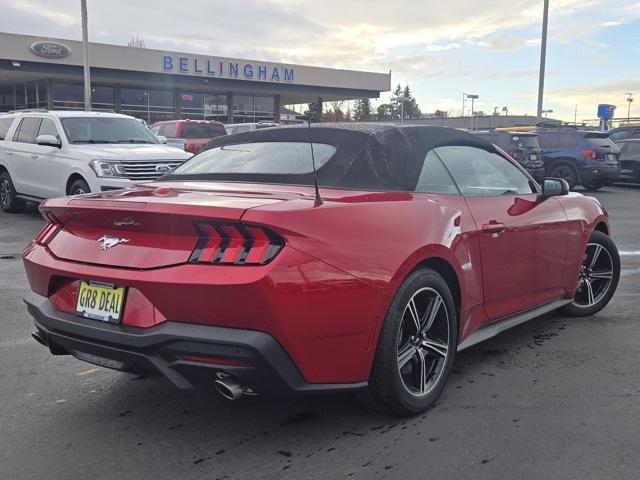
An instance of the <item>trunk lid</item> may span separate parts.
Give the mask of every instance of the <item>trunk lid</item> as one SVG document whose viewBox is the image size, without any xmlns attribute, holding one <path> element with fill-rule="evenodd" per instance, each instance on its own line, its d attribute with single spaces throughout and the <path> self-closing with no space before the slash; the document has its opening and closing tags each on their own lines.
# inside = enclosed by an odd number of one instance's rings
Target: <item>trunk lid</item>
<svg viewBox="0 0 640 480">
<path fill-rule="evenodd" d="M 300 197 L 302 193 L 287 193 L 264 191 L 258 188 L 240 188 L 209 183 L 181 182 L 180 184 L 160 183 L 126 190 L 86 196 L 55 199 L 44 202 L 41 209 L 52 213 L 62 224 L 64 228 L 49 242 L 48 247 L 56 257 L 70 261 L 126 268 L 147 269 L 179 264 L 187 262 L 198 240 L 198 234 L 193 222 L 197 220 L 238 223 L 247 209 L 274 204 Z"/>
</svg>

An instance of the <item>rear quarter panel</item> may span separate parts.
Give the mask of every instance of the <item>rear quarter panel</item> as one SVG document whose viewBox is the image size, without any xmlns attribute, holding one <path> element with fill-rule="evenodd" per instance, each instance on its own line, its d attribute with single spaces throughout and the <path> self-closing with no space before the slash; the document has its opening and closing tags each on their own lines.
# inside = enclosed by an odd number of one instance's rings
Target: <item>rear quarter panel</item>
<svg viewBox="0 0 640 480">
<path fill-rule="evenodd" d="M 386 293 L 388 300 L 384 310 L 380 314 L 383 319 L 393 297 L 406 276 L 422 262 L 432 258 L 444 259 L 455 271 L 461 291 L 461 332 L 467 331 L 466 323 L 479 324 L 486 319 L 482 302 L 481 266 L 476 226 L 461 196 L 404 193 L 360 193 L 332 194 L 321 206 L 311 208 L 309 199 L 296 200 L 248 210 L 242 220 L 248 222 L 268 225 L 285 238 L 288 246 L 304 252 L 348 273 Z"/>
</svg>

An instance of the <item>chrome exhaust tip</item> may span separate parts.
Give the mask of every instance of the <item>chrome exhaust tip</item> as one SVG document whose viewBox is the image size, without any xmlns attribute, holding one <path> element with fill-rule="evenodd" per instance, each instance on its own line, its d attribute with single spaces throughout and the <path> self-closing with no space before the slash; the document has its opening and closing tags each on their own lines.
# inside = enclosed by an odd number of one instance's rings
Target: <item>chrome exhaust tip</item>
<svg viewBox="0 0 640 480">
<path fill-rule="evenodd" d="M 235 400 L 239 398 L 247 391 L 247 387 L 238 382 L 237 380 L 231 377 L 218 378 L 220 379 L 215 380 L 214 384 L 217 391 L 224 397 L 229 400 Z"/>
<path fill-rule="evenodd" d="M 48 346 L 48 344 L 46 340 L 41 336 L 39 332 L 35 331 L 37 332 L 32 332 L 31 335 L 34 340 L 40 344 L 44 346 Z"/>
</svg>

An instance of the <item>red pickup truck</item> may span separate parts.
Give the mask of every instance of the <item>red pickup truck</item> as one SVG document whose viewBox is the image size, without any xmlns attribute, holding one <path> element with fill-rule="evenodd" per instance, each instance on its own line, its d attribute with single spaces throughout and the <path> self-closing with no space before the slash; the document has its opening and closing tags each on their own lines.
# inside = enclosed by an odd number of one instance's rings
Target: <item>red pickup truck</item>
<svg viewBox="0 0 640 480">
<path fill-rule="evenodd" d="M 151 132 L 158 136 L 163 136 L 167 138 L 168 144 L 177 146 L 182 148 L 186 151 L 195 154 L 204 149 L 205 145 L 214 138 L 227 134 L 224 125 L 219 122 L 211 120 L 194 120 L 186 119 L 184 120 L 161 121 L 154 124 L 150 127 Z"/>
</svg>

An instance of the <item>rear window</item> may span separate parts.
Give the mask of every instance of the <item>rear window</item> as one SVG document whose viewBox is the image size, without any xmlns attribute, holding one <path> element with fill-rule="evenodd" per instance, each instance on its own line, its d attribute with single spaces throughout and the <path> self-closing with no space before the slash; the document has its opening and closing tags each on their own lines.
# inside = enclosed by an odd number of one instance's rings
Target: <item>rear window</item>
<svg viewBox="0 0 640 480">
<path fill-rule="evenodd" d="M 176 136 L 177 123 L 165 123 L 161 128 L 161 135 L 167 137 L 171 138 L 175 138 Z"/>
<path fill-rule="evenodd" d="M 586 134 L 585 137 L 590 144 L 595 147 L 600 148 L 611 149 L 615 149 L 615 144 L 606 136 L 599 135 L 593 134 Z"/>
<path fill-rule="evenodd" d="M 25 143 L 35 143 L 36 139 L 36 133 L 38 130 L 41 120 L 41 118 L 37 117 L 24 117 L 21 122 L 19 128 L 14 136 L 14 141 Z"/>
<path fill-rule="evenodd" d="M 631 154 L 635 155 L 640 154 L 640 143 L 638 142 L 625 142 L 620 145 L 622 155 L 623 154 Z"/>
<path fill-rule="evenodd" d="M 197 155 L 174 170 L 173 175 L 204 175 L 237 174 L 262 175 L 301 175 L 313 173 L 310 144 L 299 142 L 259 142 L 230 145 L 209 149 Z M 333 145 L 313 143 L 316 170 L 322 168 L 335 153 L 336 149 Z"/>
<path fill-rule="evenodd" d="M 4 140 L 8 131 L 12 124 L 14 119 L 13 117 L 10 117 L 6 118 L 0 118 L 0 140 Z"/>
<path fill-rule="evenodd" d="M 511 145 L 516 147 L 530 149 L 540 149 L 540 143 L 538 137 L 534 135 L 511 135 L 510 140 Z"/>
<path fill-rule="evenodd" d="M 190 123 L 188 124 L 183 124 L 181 138 L 185 138 L 189 139 L 194 138 L 215 138 L 222 135 L 226 135 L 226 131 L 223 125 L 209 124 L 196 124 Z"/>
</svg>

